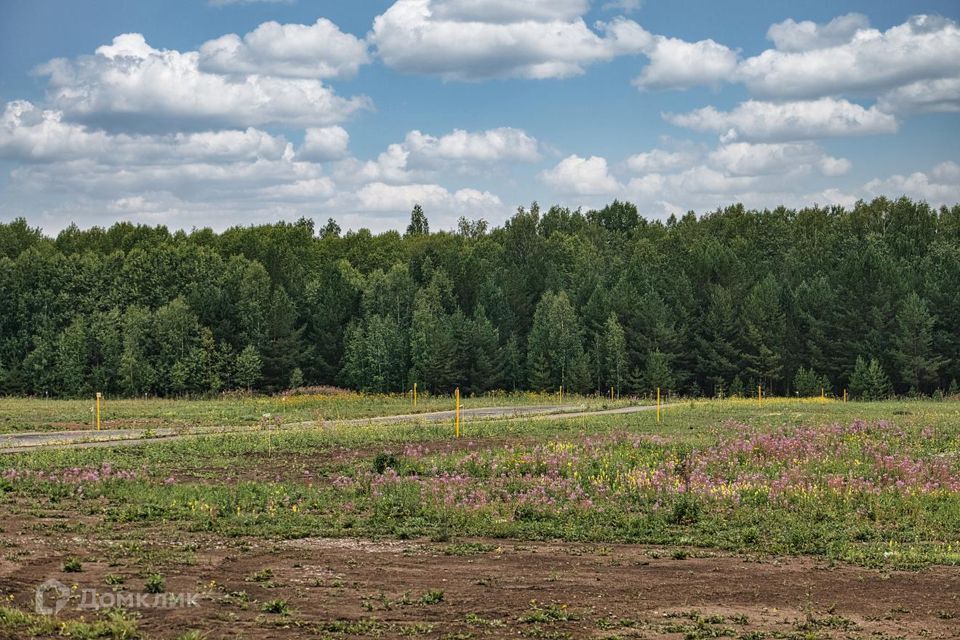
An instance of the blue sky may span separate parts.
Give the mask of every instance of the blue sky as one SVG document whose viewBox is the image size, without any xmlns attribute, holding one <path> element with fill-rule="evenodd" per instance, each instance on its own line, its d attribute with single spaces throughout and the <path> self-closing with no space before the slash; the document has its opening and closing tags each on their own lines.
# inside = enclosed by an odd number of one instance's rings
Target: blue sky
<svg viewBox="0 0 960 640">
<path fill-rule="evenodd" d="M 633 200 L 652 219 L 691 209 L 702 213 L 740 200 L 750 207 L 850 204 L 863 197 L 908 195 L 936 205 L 960 201 L 960 6 L 955 2 L 762 2 L 566 0 L 232 1 L 185 0 L 158 2 L 6 0 L 0 4 L 0 220 L 21 216 L 53 233 L 73 222 L 86 226 L 124 219 L 179 228 L 227 226 L 301 217 L 336 218 L 345 228 L 402 229 L 414 201 L 422 203 L 435 228 L 452 228 L 460 215 L 500 223 L 519 205 L 532 202 L 590 208 L 617 198 Z"/>
</svg>

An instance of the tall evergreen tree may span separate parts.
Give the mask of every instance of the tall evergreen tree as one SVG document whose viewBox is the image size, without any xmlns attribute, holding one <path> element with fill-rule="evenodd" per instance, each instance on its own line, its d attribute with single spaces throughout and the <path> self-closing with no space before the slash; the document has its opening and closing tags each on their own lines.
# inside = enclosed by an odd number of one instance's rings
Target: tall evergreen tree
<svg viewBox="0 0 960 640">
<path fill-rule="evenodd" d="M 781 379 L 783 368 L 783 359 L 781 347 L 785 331 L 785 317 L 779 298 L 779 287 L 773 275 L 769 275 L 754 286 L 744 301 L 742 317 L 744 330 L 742 346 L 747 374 L 764 387 L 771 388 Z"/>
<path fill-rule="evenodd" d="M 929 312 L 927 303 L 915 292 L 911 292 L 903 301 L 897 314 L 897 329 L 893 342 L 894 346 L 893 359 L 898 365 L 901 382 L 912 392 L 920 392 L 929 391 L 938 380 L 938 373 L 946 359 L 937 354 L 933 347 L 935 319 Z"/>
</svg>

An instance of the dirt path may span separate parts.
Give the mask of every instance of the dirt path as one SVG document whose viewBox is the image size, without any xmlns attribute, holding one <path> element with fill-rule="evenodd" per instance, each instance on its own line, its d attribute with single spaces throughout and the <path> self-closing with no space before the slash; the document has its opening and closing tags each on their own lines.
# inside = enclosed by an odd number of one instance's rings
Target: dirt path
<svg viewBox="0 0 960 640">
<path fill-rule="evenodd" d="M 132 446 L 158 441 L 215 434 L 238 433 L 257 431 L 261 427 L 197 427 L 187 430 L 179 430 L 171 428 L 143 429 L 139 428 L 123 429 L 61 431 L 57 432 L 27 432 L 0 434 L 0 454 L 17 453 L 45 448 L 49 449 Z M 635 413 L 655 409 L 654 404 L 593 411 L 582 410 L 583 406 L 538 405 L 534 406 L 490 407 L 462 409 L 460 414 L 464 420 L 521 419 L 570 419 L 586 417 Z M 454 411 L 435 412 L 318 422 L 312 421 L 282 424 L 279 429 L 307 428 L 323 425 L 355 425 L 394 424 L 408 422 L 435 422 L 454 421 Z"/>
<path fill-rule="evenodd" d="M 23 536 L 4 534 L 4 543 L 21 551 L 0 563 L 0 587 L 18 608 L 32 609 L 35 586 L 50 578 L 109 593 L 104 580 L 109 573 L 124 579 L 119 591 L 142 593 L 147 566 L 165 576 L 167 592 L 200 592 L 197 608 L 140 609 L 140 628 L 150 637 L 172 638 L 194 628 L 209 638 L 379 637 L 384 638 L 713 638 L 960 638 L 960 568 L 936 567 L 916 572 L 881 572 L 805 558 L 748 558 L 691 550 L 687 557 L 674 550 L 638 545 L 594 545 L 473 539 L 446 542 L 313 539 L 287 541 L 220 539 L 199 534 L 179 533 L 174 547 L 156 529 L 146 534 L 142 547 L 121 553 L 117 542 L 79 535 L 43 538 L 28 528 Z M 63 574 L 63 558 L 71 555 L 84 558 L 82 573 Z M 286 615 L 263 612 L 267 602 L 285 602 Z M 76 617 L 82 613 L 71 600 L 60 616 Z M 164 559 L 151 556 L 154 548 L 164 548 Z"/>
</svg>

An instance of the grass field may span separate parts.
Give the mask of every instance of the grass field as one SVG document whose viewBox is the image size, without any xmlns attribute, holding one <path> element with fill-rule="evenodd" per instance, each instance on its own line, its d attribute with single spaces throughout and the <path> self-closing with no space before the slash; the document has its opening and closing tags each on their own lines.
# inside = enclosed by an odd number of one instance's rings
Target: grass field
<svg viewBox="0 0 960 640">
<path fill-rule="evenodd" d="M 884 637 L 952 629 L 960 606 L 960 403 L 927 401 L 856 403 L 787 400 L 682 402 L 667 407 L 659 425 L 654 412 L 563 420 L 529 419 L 469 421 L 456 441 L 450 424 L 341 425 L 194 438 L 131 448 L 39 451 L 0 457 L 0 513 L 5 566 L 0 582 L 11 603 L 0 611 L 0 628 L 25 637 L 47 637 L 50 619 L 30 615 L 32 588 L 47 578 L 142 590 L 152 581 L 203 591 L 203 607 L 160 624 L 157 612 L 98 612 L 102 633 L 83 628 L 70 637 L 178 637 L 192 629 L 209 637 L 484 637 L 804 637 Z M 756 601 L 709 613 L 710 603 L 729 602 L 730 595 L 704 599 L 719 582 L 677 601 L 662 593 L 644 609 L 632 600 L 617 601 L 616 590 L 646 571 L 662 571 L 664 581 L 685 565 L 759 587 Z M 876 604 L 846 602 L 839 579 L 861 581 L 906 570 L 943 587 L 901 586 L 928 605 L 923 616 L 872 617 L 864 612 Z M 784 581 L 771 567 L 807 567 L 813 561 L 847 618 L 818 605 L 804 573 L 794 600 L 771 587 Z M 269 409 L 209 401 L 172 406 L 195 421 L 214 420 L 220 411 L 239 423 Z M 349 398 L 335 409 L 345 417 L 407 411 L 404 398 Z M 44 417 L 13 418 L 6 428 L 68 423 L 72 404 L 43 406 Z M 564 583 L 564 569 L 573 559 L 591 568 L 576 572 L 578 581 L 597 579 L 605 590 L 596 603 L 583 598 L 599 585 Z M 508 566 L 531 583 L 525 591 L 503 596 L 502 572 Z M 764 617 L 778 597 L 793 615 Z M 286 408 L 285 422 L 321 410 Z M 430 399 L 421 408 L 447 408 L 440 399 Z M 485 398 L 468 400 L 478 406 L 497 403 Z M 124 414 L 138 419 L 133 400 Z M 393 580 L 384 577 L 384 566 L 394 566 Z M 20 401 L 7 400 L 3 415 Z"/>
<path fill-rule="evenodd" d="M 419 394 L 416 407 L 409 395 L 371 395 L 344 391 L 333 394 L 311 394 L 284 396 L 235 396 L 216 399 L 194 400 L 153 398 L 135 399 L 103 399 L 101 407 L 101 427 L 105 429 L 134 427 L 145 428 L 174 427 L 241 426 L 258 424 L 266 416 L 279 417 L 286 423 L 346 419 L 451 410 L 454 405 L 453 397 Z M 0 397 L 0 433 L 27 431 L 51 431 L 95 428 L 94 399 L 73 400 Z M 558 394 L 516 393 L 501 393 L 475 397 L 463 395 L 462 407 L 553 405 L 559 402 Z M 573 407 L 619 406 L 627 404 L 627 400 L 612 400 L 590 396 L 565 396 L 564 404 Z"/>
</svg>

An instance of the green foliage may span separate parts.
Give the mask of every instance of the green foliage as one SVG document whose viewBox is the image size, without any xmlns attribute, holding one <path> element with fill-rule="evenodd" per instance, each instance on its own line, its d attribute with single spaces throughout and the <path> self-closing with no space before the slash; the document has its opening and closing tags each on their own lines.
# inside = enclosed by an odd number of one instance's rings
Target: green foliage
<svg viewBox="0 0 960 640">
<path fill-rule="evenodd" d="M 247 345 L 237 356 L 234 365 L 234 379 L 238 385 L 242 388 L 250 389 L 258 383 L 261 377 L 263 364 L 259 354 L 253 345 Z"/>
<path fill-rule="evenodd" d="M 163 593 L 165 589 L 165 580 L 162 575 L 154 573 L 148 576 L 145 582 L 144 589 L 146 593 L 156 594 Z"/>
<path fill-rule="evenodd" d="M 744 387 L 762 384 L 769 394 L 793 392 L 799 371 L 814 371 L 839 388 L 849 385 L 858 355 L 874 356 L 891 377 L 892 392 L 929 394 L 960 378 L 960 205 L 935 211 L 923 203 L 879 198 L 845 210 L 839 207 L 749 211 L 739 204 L 698 217 L 692 213 L 663 222 L 643 219 L 634 204 L 616 201 L 593 212 L 530 204 L 493 230 L 482 220 L 461 220 L 454 231 L 431 232 L 425 211 L 415 206 L 406 232 L 342 231 L 332 218 L 319 230 L 311 220 L 185 233 L 127 223 L 84 230 L 71 226 L 52 239 L 19 218 L 0 227 L 0 394 L 85 397 L 99 390 L 111 396 L 200 396 L 232 389 L 273 392 L 289 386 L 299 368 L 303 386 L 338 384 L 365 391 L 399 392 L 415 381 L 428 391 L 480 393 L 496 389 L 565 388 L 594 392 L 646 393 L 656 384 L 682 395 L 729 395 L 738 376 Z"/>
<path fill-rule="evenodd" d="M 794 377 L 793 384 L 795 392 L 799 397 L 811 397 L 820 396 L 822 391 L 826 392 L 831 390 L 829 382 L 825 376 L 817 374 L 812 368 L 808 369 L 802 366 L 797 371 Z"/>
<path fill-rule="evenodd" d="M 528 367 L 530 386 L 538 391 L 555 390 L 561 387 L 572 391 L 581 389 L 586 385 L 587 365 L 582 343 L 582 330 L 575 312 L 565 292 L 554 293 L 548 290 L 543 296 L 535 311 L 528 347 Z"/>
<path fill-rule="evenodd" d="M 891 395 L 891 386 L 889 378 L 876 358 L 870 358 L 869 364 L 863 357 L 858 357 L 853 373 L 850 379 L 850 393 L 853 398 L 865 400 L 877 400 L 886 398 Z"/>
</svg>

